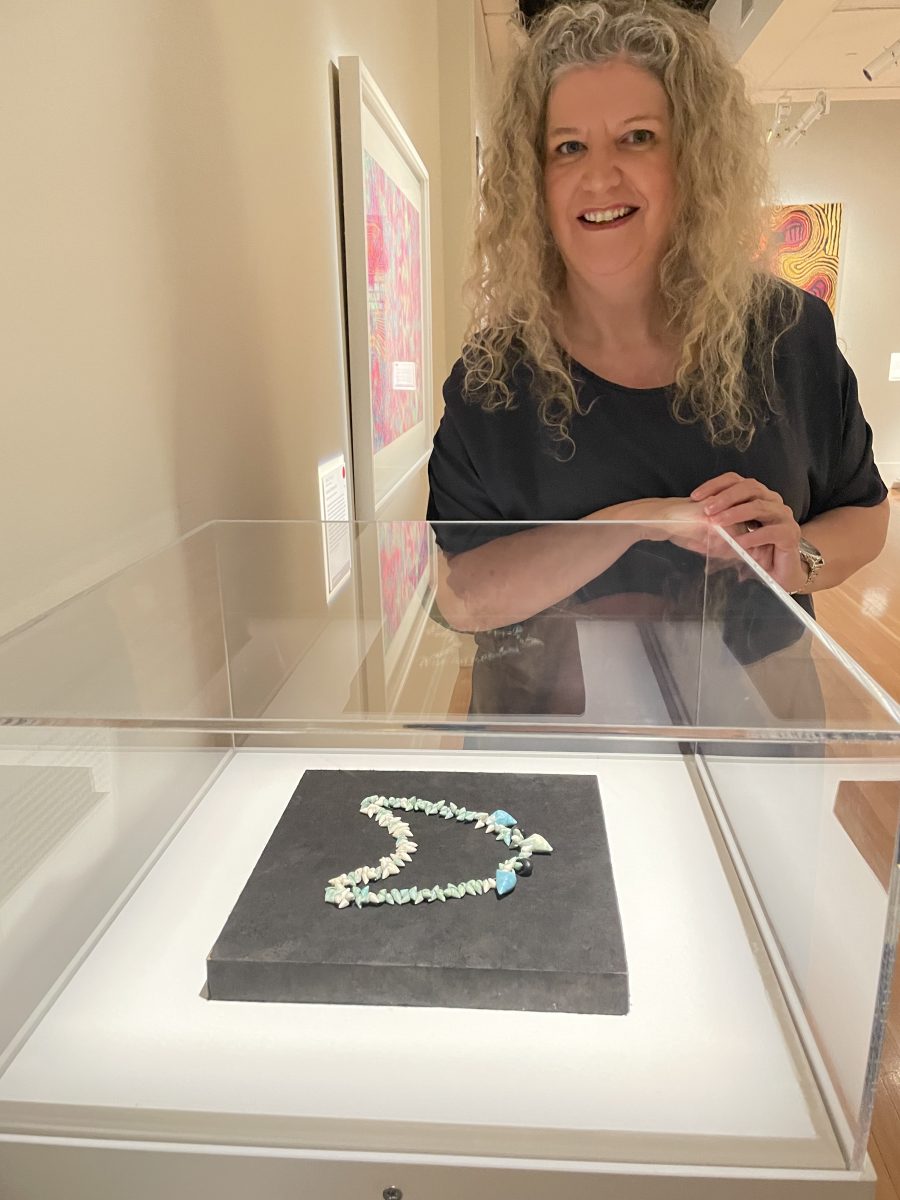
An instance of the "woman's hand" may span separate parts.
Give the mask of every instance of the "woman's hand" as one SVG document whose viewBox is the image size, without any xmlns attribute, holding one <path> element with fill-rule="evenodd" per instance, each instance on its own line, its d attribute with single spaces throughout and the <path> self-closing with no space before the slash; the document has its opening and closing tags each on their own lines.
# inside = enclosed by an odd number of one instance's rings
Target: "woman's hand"
<svg viewBox="0 0 900 1200">
<path fill-rule="evenodd" d="M 707 538 L 708 519 L 701 504 L 684 497 L 668 498 L 649 498 L 626 502 L 606 508 L 588 516 L 586 520 L 621 521 L 639 524 L 644 527 L 634 540 L 675 540 L 689 548 L 705 554 Z"/>
<path fill-rule="evenodd" d="M 686 497 L 649 498 L 623 503 L 591 515 L 587 520 L 617 520 L 640 523 L 640 531 L 634 540 L 666 541 L 704 557 L 717 566 L 731 565 L 740 567 L 744 566 L 731 549 L 719 538 L 710 536 L 710 519 L 705 512 L 703 504 Z M 727 530 L 733 536 L 744 531 L 743 524 Z"/>
<path fill-rule="evenodd" d="M 779 495 L 758 481 L 730 472 L 706 482 L 691 493 L 691 500 L 697 503 L 710 521 L 726 528 L 733 538 L 788 592 L 798 590 L 806 581 L 806 571 L 799 554 L 800 528 L 791 510 Z"/>
</svg>

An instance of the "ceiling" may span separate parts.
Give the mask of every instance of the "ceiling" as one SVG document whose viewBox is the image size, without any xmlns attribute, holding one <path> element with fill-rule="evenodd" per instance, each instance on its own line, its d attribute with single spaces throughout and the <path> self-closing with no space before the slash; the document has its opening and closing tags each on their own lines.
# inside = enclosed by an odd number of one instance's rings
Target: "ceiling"
<svg viewBox="0 0 900 1200">
<path fill-rule="evenodd" d="M 484 21 L 492 62 L 495 72 L 502 73 L 513 49 L 515 32 L 510 23 L 513 14 L 518 11 L 518 0 L 481 0 Z"/>
<path fill-rule="evenodd" d="M 864 78 L 861 70 L 885 47 L 900 39 L 900 0 L 752 0 L 751 11 L 747 14 L 747 0 L 717 0 L 711 14 L 711 23 L 721 29 L 734 48 L 738 61 L 748 77 L 754 100 L 772 103 L 786 91 L 796 100 L 811 98 L 824 89 L 832 100 L 900 99 L 900 66 L 891 67 L 871 83 Z M 502 72 L 512 50 L 517 31 L 510 18 L 517 11 L 517 0 L 480 0 L 494 71 Z"/>
</svg>

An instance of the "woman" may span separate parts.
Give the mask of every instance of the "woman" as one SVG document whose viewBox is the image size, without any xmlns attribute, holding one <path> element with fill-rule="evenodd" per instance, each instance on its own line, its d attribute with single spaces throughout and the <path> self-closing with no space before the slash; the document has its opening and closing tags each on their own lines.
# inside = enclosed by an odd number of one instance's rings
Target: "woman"
<svg viewBox="0 0 900 1200">
<path fill-rule="evenodd" d="M 466 347 L 444 388 L 445 409 L 430 461 L 429 517 L 442 550 L 437 601 L 446 620 L 458 629 L 486 630 L 512 626 L 575 595 L 664 590 L 671 557 L 705 550 L 709 523 L 720 525 L 811 612 L 807 594 L 839 583 L 880 551 L 887 531 L 886 491 L 872 460 L 871 434 L 859 407 L 854 376 L 838 350 L 828 306 L 774 279 L 759 257 L 768 172 L 765 143 L 740 75 L 728 62 L 704 20 L 663 0 L 600 0 L 552 9 L 535 25 L 510 70 L 485 159 L 473 254 L 472 317 Z M 643 523 L 605 526 L 521 526 L 542 521 Z M 453 527 L 455 521 L 518 522 L 518 527 Z"/>
</svg>

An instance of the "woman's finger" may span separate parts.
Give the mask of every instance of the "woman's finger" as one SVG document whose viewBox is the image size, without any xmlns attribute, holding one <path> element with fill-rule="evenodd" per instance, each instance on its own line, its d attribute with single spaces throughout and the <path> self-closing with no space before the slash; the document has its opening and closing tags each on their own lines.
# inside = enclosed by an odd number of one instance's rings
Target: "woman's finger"
<svg viewBox="0 0 900 1200">
<path fill-rule="evenodd" d="M 725 490 L 703 505 L 704 514 L 710 517 L 719 517 L 724 511 L 737 505 L 754 499 L 765 500 L 772 502 L 781 502 L 781 498 L 774 492 L 755 480 L 744 480 L 739 484 Z"/>
<path fill-rule="evenodd" d="M 690 499 L 698 502 L 708 499 L 726 488 L 742 481 L 745 478 L 734 472 L 727 472 L 708 481 L 693 490 L 690 495 Z"/>
<path fill-rule="evenodd" d="M 757 521 L 763 524 L 775 523 L 788 519 L 789 512 L 782 503 L 765 499 L 754 499 L 723 511 L 712 518 L 717 525 L 726 527 L 745 523 L 751 521 Z M 789 519 L 793 520 L 792 513 Z"/>
<path fill-rule="evenodd" d="M 768 546 L 783 550 L 796 549 L 799 545 L 799 527 L 795 526 L 768 524 L 738 536 L 734 539 L 743 549 L 748 550 L 759 547 Z"/>
</svg>

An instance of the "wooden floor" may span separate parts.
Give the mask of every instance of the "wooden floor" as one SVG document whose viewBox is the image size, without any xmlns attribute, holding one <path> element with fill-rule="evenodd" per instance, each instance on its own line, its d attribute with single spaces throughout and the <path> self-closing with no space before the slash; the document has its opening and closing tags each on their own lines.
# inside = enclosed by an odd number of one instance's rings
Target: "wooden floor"
<svg viewBox="0 0 900 1200">
<path fill-rule="evenodd" d="M 892 519 L 886 547 L 877 560 L 859 572 L 844 585 L 816 596 L 816 605 L 819 622 L 877 682 L 896 698 L 900 698 L 900 495 L 892 491 Z M 893 991 L 878 1086 L 869 1149 L 879 1178 L 876 1200 L 900 1200 L 900 979 L 898 975 Z M 893 852 L 893 836 L 888 830 L 889 821 L 880 826 L 876 819 L 869 826 L 876 843 L 873 853 L 883 860 Z"/>
<path fill-rule="evenodd" d="M 818 621 L 862 667 L 866 670 L 895 698 L 900 697 L 900 492 L 891 491 L 891 522 L 886 546 L 878 558 L 839 587 L 817 594 L 815 601 Z"/>
</svg>

